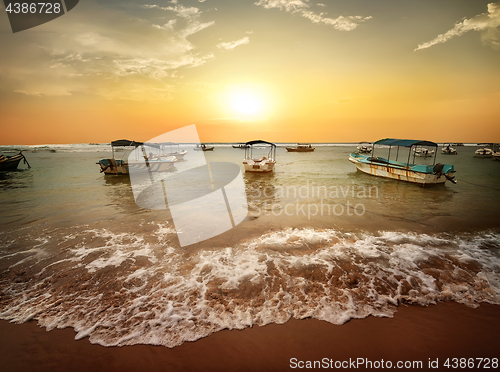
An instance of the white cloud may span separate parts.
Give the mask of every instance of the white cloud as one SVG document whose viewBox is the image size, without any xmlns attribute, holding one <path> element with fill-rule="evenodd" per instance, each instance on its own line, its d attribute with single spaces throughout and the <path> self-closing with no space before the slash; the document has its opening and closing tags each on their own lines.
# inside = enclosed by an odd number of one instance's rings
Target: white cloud
<svg viewBox="0 0 500 372">
<path fill-rule="evenodd" d="M 338 30 L 345 31 L 349 31 L 355 29 L 360 23 L 373 18 L 370 16 L 366 17 L 358 16 L 340 16 L 336 18 L 330 18 L 323 16 L 327 13 L 317 13 L 311 10 L 310 9 L 310 4 L 309 0 L 259 0 L 256 5 L 262 6 L 267 9 L 277 9 L 292 13 L 293 14 L 298 14 L 314 23 L 319 23 L 331 26 Z M 316 4 L 320 6 L 324 6 L 324 4 Z"/>
<path fill-rule="evenodd" d="M 193 7 L 186 7 L 182 5 L 163 7 L 156 5 L 144 5 L 145 8 L 154 9 L 161 9 L 159 10 L 174 12 L 178 18 L 183 18 L 186 22 L 186 26 L 183 28 L 178 30 L 179 35 L 184 38 L 194 34 L 206 28 L 211 26 L 215 23 L 214 21 L 206 22 L 201 22 L 200 18 L 202 13 L 199 8 Z M 157 27 L 174 29 L 175 20 L 171 20 L 163 26 L 155 26 Z M 176 2 L 173 4 L 177 4 Z"/>
<path fill-rule="evenodd" d="M 231 50 L 240 45 L 248 44 L 249 42 L 249 37 L 242 37 L 244 38 L 235 41 L 229 42 L 225 42 L 219 43 L 216 47 L 220 49 Z"/>
<path fill-rule="evenodd" d="M 0 48 L 2 55 L 0 62 L 0 70 L 1 90 L 36 96 L 54 96 L 69 95 L 77 93 L 102 96 L 111 99 L 162 100 L 171 98 L 179 68 L 190 68 L 199 66 L 214 58 L 213 53 L 199 53 L 187 37 L 207 27 L 214 22 L 201 22 L 202 12 L 196 8 L 188 8 L 180 6 L 168 7 L 168 12 L 173 12 L 171 19 L 164 26 L 155 26 L 152 22 L 115 9 L 109 8 L 90 0 L 79 4 L 77 12 L 40 26 L 37 31 L 44 32 L 22 32 L 10 37 L 6 34 L 0 40 Z"/>
<path fill-rule="evenodd" d="M 488 44 L 496 48 L 500 48 L 500 2 L 495 3 L 491 3 L 487 5 L 488 12 L 480 14 L 470 19 L 465 19 L 461 22 L 457 23 L 455 27 L 443 34 L 438 35 L 437 37 L 430 41 L 425 43 L 419 44 L 415 51 L 428 48 L 434 45 L 445 42 L 456 36 L 460 36 L 469 31 L 477 31 L 482 32 L 481 36 L 484 43 Z"/>
</svg>

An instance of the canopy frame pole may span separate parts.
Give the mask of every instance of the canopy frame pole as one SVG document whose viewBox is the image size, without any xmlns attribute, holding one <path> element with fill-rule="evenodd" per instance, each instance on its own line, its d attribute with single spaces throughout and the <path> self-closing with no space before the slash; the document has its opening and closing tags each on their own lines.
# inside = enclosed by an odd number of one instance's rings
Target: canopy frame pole
<svg viewBox="0 0 500 372">
<path fill-rule="evenodd" d="M 413 144 L 411 147 L 410 145 L 409 151 L 407 164 L 408 168 L 410 163 L 409 162 L 411 155 Z"/>
</svg>

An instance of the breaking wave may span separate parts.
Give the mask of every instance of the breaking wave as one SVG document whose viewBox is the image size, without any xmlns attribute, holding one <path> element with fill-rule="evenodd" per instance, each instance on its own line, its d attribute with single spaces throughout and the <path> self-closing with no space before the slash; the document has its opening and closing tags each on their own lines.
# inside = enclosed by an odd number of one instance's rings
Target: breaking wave
<svg viewBox="0 0 500 372">
<path fill-rule="evenodd" d="M 446 234 L 432 235 L 400 232 L 348 233 L 330 229 L 291 229 L 272 231 L 234 246 L 209 249 L 187 250 L 175 246 L 175 230 L 166 225 L 151 225 L 147 233 L 118 233 L 108 229 L 86 227 L 68 234 L 67 230 L 47 230 L 36 236 L 24 235 L 26 249 L 19 249 L 22 242 L 3 236 L 0 245 L 0 318 L 19 323 L 34 320 L 47 329 L 74 327 L 77 340 L 88 336 L 91 342 L 107 346 L 150 344 L 174 347 L 186 341 L 193 341 L 224 329 L 236 329 L 311 317 L 340 325 L 351 319 L 370 316 L 391 317 L 400 303 L 427 305 L 442 301 L 453 301 L 475 307 L 482 302 L 500 304 L 500 234 L 494 232 L 454 235 Z"/>
</svg>

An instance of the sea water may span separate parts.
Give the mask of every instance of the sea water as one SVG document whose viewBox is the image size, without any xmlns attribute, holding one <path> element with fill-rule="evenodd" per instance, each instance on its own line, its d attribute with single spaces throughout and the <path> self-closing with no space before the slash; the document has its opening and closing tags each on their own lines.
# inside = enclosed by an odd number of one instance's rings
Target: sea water
<svg viewBox="0 0 500 372">
<path fill-rule="evenodd" d="M 287 153 L 284 147 L 278 147 L 276 168 L 274 174 L 243 174 L 248 211 L 244 222 L 223 234 L 193 245 L 181 247 L 170 211 L 142 209 L 135 204 L 129 176 L 106 176 L 100 173 L 97 160 L 111 156 L 109 145 L 68 145 L 25 147 L 25 154 L 32 168 L 21 164 L 19 171 L 0 173 L 0 319 L 21 323 L 32 319 L 48 329 L 74 327 L 77 339 L 89 336 L 91 342 L 107 346 L 141 344 L 175 346 L 204 337 L 223 329 L 236 329 L 311 317 L 337 324 L 369 316 L 392 316 L 400 303 L 423 305 L 452 301 L 476 307 L 483 303 L 500 304 L 500 161 L 473 158 L 475 147 L 460 147 L 458 156 L 437 155 L 437 162 L 454 164 L 458 183 L 425 188 L 417 185 L 374 177 L 358 172 L 347 159 L 355 144 L 319 144 L 313 153 Z M 207 162 L 233 162 L 242 166 L 244 151 L 227 145 L 216 145 L 214 152 L 204 152 Z M 188 153 L 184 164 L 188 164 L 192 146 L 185 145 Z M 433 159 L 416 159 L 423 164 L 432 164 Z M 115 153 L 117 159 L 127 154 Z"/>
</svg>

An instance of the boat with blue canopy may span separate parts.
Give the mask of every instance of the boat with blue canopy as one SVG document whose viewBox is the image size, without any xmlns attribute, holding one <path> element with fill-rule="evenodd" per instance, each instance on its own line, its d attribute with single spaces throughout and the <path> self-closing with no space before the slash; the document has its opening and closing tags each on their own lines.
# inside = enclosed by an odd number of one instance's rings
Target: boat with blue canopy
<svg viewBox="0 0 500 372">
<path fill-rule="evenodd" d="M 348 160 L 355 164 L 357 170 L 371 175 L 415 183 L 422 185 L 444 184 L 448 180 L 456 184 L 454 176 L 455 171 L 453 165 L 436 163 L 436 159 L 437 151 L 434 151 L 434 160 L 432 165 L 419 164 L 415 164 L 415 158 L 416 154 L 412 148 L 425 146 L 437 148 L 437 144 L 433 142 L 424 140 L 395 139 L 387 138 L 378 141 L 373 144 L 373 149 L 371 155 L 366 155 L 358 153 L 351 153 Z M 388 154 L 387 158 L 375 156 L 375 150 L 376 146 L 384 146 L 388 147 Z M 408 157 L 403 161 L 398 161 L 400 154 L 400 148 L 404 148 L 408 149 Z M 391 152 L 396 152 L 395 160 L 390 160 Z"/>
</svg>

